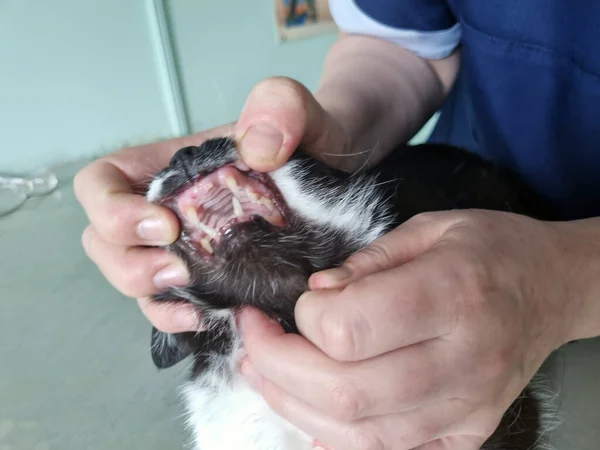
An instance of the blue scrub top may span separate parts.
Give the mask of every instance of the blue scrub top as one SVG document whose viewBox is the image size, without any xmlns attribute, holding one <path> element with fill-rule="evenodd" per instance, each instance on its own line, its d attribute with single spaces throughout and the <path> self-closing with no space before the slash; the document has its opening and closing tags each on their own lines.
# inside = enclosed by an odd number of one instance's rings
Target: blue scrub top
<svg viewBox="0 0 600 450">
<path fill-rule="evenodd" d="M 571 219 L 600 216 L 600 0 L 330 0 L 330 8 L 337 25 L 345 31 L 377 36 L 395 43 L 425 58 L 444 58 L 460 45 L 462 54 L 461 67 L 457 82 L 444 105 L 430 141 L 446 143 L 466 148 L 507 166 L 520 174 L 538 191 L 549 198 Z"/>
</svg>

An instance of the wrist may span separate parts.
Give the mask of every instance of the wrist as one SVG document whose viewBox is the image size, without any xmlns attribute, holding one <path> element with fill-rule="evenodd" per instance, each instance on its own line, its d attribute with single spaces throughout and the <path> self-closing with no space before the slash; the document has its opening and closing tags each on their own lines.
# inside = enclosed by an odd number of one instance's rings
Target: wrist
<svg viewBox="0 0 600 450">
<path fill-rule="evenodd" d="M 556 230 L 558 255 L 561 267 L 560 273 L 566 285 L 564 300 L 566 313 L 564 317 L 563 344 L 574 340 L 591 338 L 600 336 L 600 218 L 594 218 L 569 222 L 561 222 L 551 223 L 550 226 Z"/>
</svg>

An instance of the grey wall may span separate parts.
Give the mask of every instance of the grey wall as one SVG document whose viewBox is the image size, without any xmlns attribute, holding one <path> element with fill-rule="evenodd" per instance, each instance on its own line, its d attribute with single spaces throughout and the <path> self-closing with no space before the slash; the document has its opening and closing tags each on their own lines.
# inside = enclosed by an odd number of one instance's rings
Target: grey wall
<svg viewBox="0 0 600 450">
<path fill-rule="evenodd" d="M 0 172 L 33 170 L 79 158 L 101 155 L 124 146 L 142 143 L 198 131 L 236 120 L 251 87 L 266 76 L 283 75 L 297 79 L 312 89 L 317 86 L 324 57 L 336 37 L 334 33 L 282 43 L 277 36 L 272 0 L 251 1 L 243 0 L 1 0 L 0 5 Z M 416 140 L 430 132 L 427 126 Z"/>
<path fill-rule="evenodd" d="M 318 81 L 322 60 L 334 38 L 333 34 L 286 43 L 277 40 L 272 1 L 216 0 L 174 0 L 165 2 L 152 0 L 52 0 L 3 0 L 0 4 L 0 171 L 28 170 L 76 158 L 99 154 L 124 146 L 199 130 L 235 120 L 251 87 L 262 78 L 272 75 L 292 76 L 313 88 Z M 181 74 L 181 84 L 177 86 L 177 68 Z M 169 24 L 170 34 L 160 24 Z M 175 60 L 169 58 L 169 50 L 173 50 Z"/>
</svg>

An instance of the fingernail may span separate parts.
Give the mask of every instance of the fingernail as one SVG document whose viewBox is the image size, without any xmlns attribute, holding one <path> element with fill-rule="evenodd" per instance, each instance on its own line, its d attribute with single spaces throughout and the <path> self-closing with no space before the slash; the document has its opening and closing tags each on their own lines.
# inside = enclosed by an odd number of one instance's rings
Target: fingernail
<svg viewBox="0 0 600 450">
<path fill-rule="evenodd" d="M 172 286 L 182 287 L 189 283 L 189 276 L 185 267 L 178 263 L 174 263 L 165 267 L 156 273 L 153 279 L 155 286 L 160 289 L 165 289 Z"/>
<path fill-rule="evenodd" d="M 174 311 L 172 320 L 174 325 L 178 328 L 182 330 L 186 330 L 191 331 L 199 329 L 199 324 L 198 319 L 195 313 L 187 308 L 180 308 Z"/>
<path fill-rule="evenodd" d="M 262 378 L 258 372 L 254 368 L 252 364 L 247 360 L 241 365 L 240 370 L 241 372 L 249 383 L 255 390 L 260 391 L 262 386 Z"/>
<path fill-rule="evenodd" d="M 332 450 L 331 448 L 326 446 L 320 442 L 315 440 L 313 443 L 313 449 L 318 450 Z"/>
<path fill-rule="evenodd" d="M 352 277 L 353 274 L 351 270 L 346 267 L 343 266 L 331 269 L 316 273 L 311 276 L 310 285 L 312 289 L 329 289 L 339 287 Z"/>
<path fill-rule="evenodd" d="M 258 124 L 249 128 L 243 136 L 241 141 L 244 155 L 248 158 L 254 158 L 262 160 L 275 160 L 283 144 L 283 134 L 278 130 L 266 124 Z"/>
<path fill-rule="evenodd" d="M 165 245 L 170 243 L 174 240 L 171 239 L 172 231 L 167 221 L 158 217 L 149 217 L 140 222 L 137 227 L 137 233 L 139 237 L 156 245 Z"/>
<path fill-rule="evenodd" d="M 335 268 L 325 271 L 321 274 L 333 282 L 339 282 L 344 281 L 350 278 L 353 274 L 351 270 L 344 266 L 339 267 Z"/>
</svg>

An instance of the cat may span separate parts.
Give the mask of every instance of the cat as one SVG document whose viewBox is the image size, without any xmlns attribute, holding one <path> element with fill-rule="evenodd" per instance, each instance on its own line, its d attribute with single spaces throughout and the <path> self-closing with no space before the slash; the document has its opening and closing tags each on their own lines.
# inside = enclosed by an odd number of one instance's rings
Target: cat
<svg viewBox="0 0 600 450">
<path fill-rule="evenodd" d="M 235 140 L 222 136 L 179 150 L 172 158 L 168 167 L 156 174 L 146 192 L 147 200 L 174 210 L 181 223 L 181 233 L 176 242 L 164 248 L 180 257 L 189 266 L 191 281 L 185 288 L 170 288 L 152 298 L 157 302 L 189 302 L 194 306 L 206 331 L 194 333 L 167 334 L 152 328 L 151 353 L 154 364 L 162 370 L 190 357 L 192 362 L 190 378 L 183 388 L 189 424 L 196 450 L 238 449 L 251 450 L 311 450 L 313 439 L 275 414 L 239 374 L 238 367 L 243 345 L 236 324 L 236 312 L 242 305 L 253 305 L 280 322 L 286 332 L 297 333 L 293 312 L 296 300 L 308 288 L 307 280 L 312 273 L 340 265 L 350 255 L 415 215 L 428 211 L 478 208 L 513 212 L 544 220 L 555 220 L 557 214 L 549 203 L 513 173 L 465 150 L 446 145 L 426 144 L 401 146 L 376 165 L 350 173 L 333 168 L 299 149 L 284 166 L 269 173 L 259 173 L 248 168 L 238 157 Z M 544 392 L 534 378 L 506 413 L 495 433 L 483 446 L 483 450 L 533 450 L 541 448 L 544 428 Z"/>
</svg>

